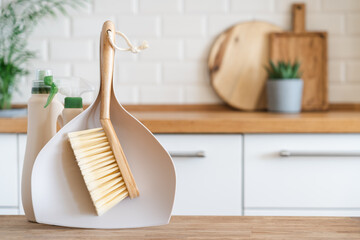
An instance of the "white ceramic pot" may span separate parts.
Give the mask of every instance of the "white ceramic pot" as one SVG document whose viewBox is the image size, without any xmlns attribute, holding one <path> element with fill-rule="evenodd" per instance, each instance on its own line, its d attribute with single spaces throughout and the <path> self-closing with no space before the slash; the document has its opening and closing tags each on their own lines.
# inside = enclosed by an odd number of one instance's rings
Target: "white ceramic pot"
<svg viewBox="0 0 360 240">
<path fill-rule="evenodd" d="M 274 112 L 289 113 L 297 113 L 301 111 L 302 100 L 303 86 L 303 79 L 269 79 L 267 82 L 267 103 L 268 111 Z"/>
</svg>

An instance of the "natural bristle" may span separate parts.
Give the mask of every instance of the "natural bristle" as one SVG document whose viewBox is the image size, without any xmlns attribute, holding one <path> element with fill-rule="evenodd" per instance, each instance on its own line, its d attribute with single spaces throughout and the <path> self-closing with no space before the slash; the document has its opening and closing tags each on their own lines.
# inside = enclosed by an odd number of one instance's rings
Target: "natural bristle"
<svg viewBox="0 0 360 240">
<path fill-rule="evenodd" d="M 96 128 L 87 130 L 69 133 L 68 134 L 69 140 L 74 152 L 77 162 L 79 166 L 85 182 L 98 215 L 101 215 L 121 201 L 129 195 L 117 163 L 106 136 L 102 128 Z"/>
</svg>

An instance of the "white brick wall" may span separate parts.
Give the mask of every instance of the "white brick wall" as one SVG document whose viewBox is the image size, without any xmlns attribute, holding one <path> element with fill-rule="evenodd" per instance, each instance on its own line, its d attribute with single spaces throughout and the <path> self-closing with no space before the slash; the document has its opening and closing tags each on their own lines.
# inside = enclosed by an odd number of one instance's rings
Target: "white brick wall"
<svg viewBox="0 0 360 240">
<path fill-rule="evenodd" d="M 291 4 L 300 0 L 94 0 L 82 11 L 71 11 L 71 15 L 54 20 L 50 18 L 39 25 L 29 41 L 29 48 L 38 51 L 38 59 L 31 62 L 30 67 L 33 71 L 37 68 L 52 68 L 55 76 L 79 76 L 98 84 L 99 76 L 98 50 L 99 34 L 103 21 L 110 19 L 114 21 L 118 29 L 124 32 L 133 40 L 139 43 L 147 39 L 151 47 L 143 53 L 136 56 L 130 53 L 116 52 L 115 75 L 116 92 L 120 101 L 124 103 L 156 103 L 160 104 L 175 103 L 216 103 L 221 101 L 211 88 L 206 67 L 206 63 L 209 49 L 216 36 L 225 29 L 238 22 L 257 20 L 267 21 L 278 25 L 286 30 L 291 30 Z M 312 30 L 324 30 L 329 32 L 329 94 L 331 102 L 360 101 L 360 51 L 360 0 L 303 0 L 307 5 L 307 29 Z M 30 90 L 26 89 L 22 96 L 18 94 L 15 98 L 16 102 L 26 102 Z M 32 73 L 23 83 L 29 85 L 33 75 Z M 124 40 L 117 43 L 125 46 Z"/>
<path fill-rule="evenodd" d="M 250 1 L 246 0 L 231 0 L 230 5 L 231 12 L 240 13 L 247 13 L 252 12 L 250 13 L 267 12 L 272 12 L 273 8 L 273 1 L 265 0 L 252 0 Z"/>
<path fill-rule="evenodd" d="M 140 59 L 146 61 L 152 61 L 156 60 L 160 61 L 165 59 L 168 60 L 181 60 L 183 57 L 183 45 L 182 40 L 178 39 L 164 39 L 166 38 L 158 39 L 151 39 L 147 38 L 147 42 L 151 42 L 151 47 L 146 50 L 147 51 L 142 52 L 139 56 Z M 141 42 L 140 40 L 137 42 Z"/>
<path fill-rule="evenodd" d="M 227 11 L 228 7 L 228 1 L 224 0 L 185 0 L 184 6 L 186 14 L 187 13 L 196 13 L 200 14 L 209 13 L 222 13 Z"/>
<path fill-rule="evenodd" d="M 118 80 L 120 83 L 137 84 L 152 85 L 156 85 L 159 83 L 160 79 L 160 64 L 156 63 L 140 62 L 132 63 L 120 62 L 118 66 Z"/>
<path fill-rule="evenodd" d="M 330 60 L 331 59 L 345 59 L 343 60 L 349 59 L 360 58 L 360 37 L 345 37 L 341 36 L 343 37 L 338 37 L 330 38 L 329 41 L 329 50 L 328 48 Z"/>
<path fill-rule="evenodd" d="M 193 15 L 179 16 L 169 15 L 163 17 L 163 32 L 164 36 L 169 36 L 182 38 L 183 37 L 205 37 L 206 21 L 206 17 L 201 15 L 197 16 Z"/>
<path fill-rule="evenodd" d="M 139 0 L 139 12 L 142 13 L 153 13 L 157 14 L 168 13 L 178 13 L 182 11 L 182 8 L 183 4 L 181 0 Z"/>
<path fill-rule="evenodd" d="M 160 104 L 167 103 L 171 104 L 176 103 L 183 103 L 183 91 L 181 87 L 182 86 L 141 86 L 140 88 L 139 99 L 140 99 L 139 103 L 146 104 Z"/>
<path fill-rule="evenodd" d="M 37 55 L 37 59 L 46 61 L 48 57 L 48 44 L 46 40 L 44 39 L 37 39 L 35 40 L 29 40 L 28 43 L 28 49 L 32 50 L 30 51 L 35 51 Z"/>
<path fill-rule="evenodd" d="M 360 65 L 360 61 L 350 61 L 346 66 L 346 71 L 347 81 L 356 83 L 354 82 L 360 83 L 359 73 Z"/>
<path fill-rule="evenodd" d="M 322 0 L 300 0 L 302 1 L 296 0 L 275 0 L 275 11 L 277 12 L 281 12 L 290 13 L 291 8 L 291 4 L 300 2 L 305 3 L 307 7 L 306 8 L 308 12 L 321 12 L 321 10 Z M 323 3 L 324 7 L 323 7 L 324 9 L 326 4 L 327 6 L 327 3 Z M 323 2 L 325 1 L 327 0 L 323 0 Z M 337 1 L 339 0 L 334 0 Z M 353 0 L 356 1 L 358 0 Z"/>
<path fill-rule="evenodd" d="M 237 15 L 233 14 L 224 14 L 220 15 L 216 14 L 218 15 L 212 15 L 208 17 L 208 27 L 209 35 L 213 38 L 215 37 L 223 31 L 228 28 L 237 23 L 245 21 L 249 21 L 254 20 L 253 16 L 249 14 L 241 14 Z"/>
<path fill-rule="evenodd" d="M 106 13 L 104 14 L 113 13 L 119 14 L 128 13 L 133 13 L 135 10 L 135 1 L 131 0 L 94 0 L 94 8 L 93 8 L 95 13 Z"/>
<path fill-rule="evenodd" d="M 40 22 L 38 26 L 35 29 L 33 33 L 34 38 L 35 37 L 41 38 L 50 37 L 62 37 L 60 38 L 69 37 L 70 35 L 70 19 L 65 17 L 60 17 L 57 19 L 48 18 L 44 21 Z"/>
<path fill-rule="evenodd" d="M 61 60 L 65 61 L 82 60 L 91 60 L 93 57 L 93 44 L 91 40 L 72 40 L 74 39 L 61 40 L 55 39 L 50 42 L 50 61 L 53 60 Z"/>
<path fill-rule="evenodd" d="M 72 74 L 75 76 L 77 76 L 85 79 L 94 84 L 99 85 L 99 75 L 100 77 L 99 63 L 93 62 L 77 62 L 72 64 Z"/>
<path fill-rule="evenodd" d="M 350 34 L 359 34 L 360 32 L 359 24 L 360 22 L 360 14 L 350 14 L 347 16 L 347 20 L 346 24 L 347 24 L 346 32 Z"/>
<path fill-rule="evenodd" d="M 310 14 L 307 18 L 306 24 L 307 30 L 312 31 L 326 31 L 330 34 L 336 35 L 340 35 L 344 33 L 345 29 L 345 16 L 342 14 Z"/>
<path fill-rule="evenodd" d="M 205 74 L 206 73 L 205 66 L 199 62 L 196 62 L 188 61 L 184 63 L 165 63 L 163 66 L 163 83 L 166 84 L 179 84 L 194 85 L 204 83 L 206 83 L 207 78 Z"/>
<path fill-rule="evenodd" d="M 158 16 L 119 16 L 118 19 L 117 24 L 117 28 L 121 30 L 123 32 L 130 36 L 152 37 L 156 37 L 160 36 L 160 17 Z"/>
<path fill-rule="evenodd" d="M 332 11 L 336 12 L 341 11 L 359 11 L 360 9 L 360 1 L 356 0 L 323 0 L 323 9 L 326 11 Z"/>
<path fill-rule="evenodd" d="M 334 60 L 336 61 L 330 61 L 328 64 L 329 71 L 328 79 L 330 83 L 335 83 L 344 82 L 345 80 L 346 75 L 345 70 L 345 63 L 342 61 L 338 61 Z"/>
<path fill-rule="evenodd" d="M 116 19 L 112 16 L 107 14 L 108 15 L 98 16 L 78 16 L 74 15 L 72 18 L 72 33 L 74 37 L 88 37 L 97 38 L 99 35 L 99 29 L 101 29 L 103 24 L 106 20 L 110 20 L 114 21 Z"/>
<path fill-rule="evenodd" d="M 211 45 L 211 42 L 206 39 L 187 39 L 185 40 L 184 51 L 184 56 L 185 60 L 192 60 L 205 61 L 209 53 Z"/>
</svg>

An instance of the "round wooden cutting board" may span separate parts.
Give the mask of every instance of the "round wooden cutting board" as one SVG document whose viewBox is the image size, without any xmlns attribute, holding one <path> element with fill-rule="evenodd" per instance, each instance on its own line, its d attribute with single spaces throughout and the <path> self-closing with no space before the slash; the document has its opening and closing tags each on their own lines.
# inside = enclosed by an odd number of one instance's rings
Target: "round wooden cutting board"
<svg viewBox="0 0 360 240">
<path fill-rule="evenodd" d="M 267 78 L 267 74 L 264 66 L 268 66 L 269 56 L 269 32 L 282 32 L 280 27 L 264 22 L 255 21 L 242 23 L 235 25 L 221 34 L 215 41 L 210 51 L 208 63 L 212 85 L 215 91 L 226 103 L 235 108 L 243 110 L 255 110 L 266 108 L 265 95 L 265 83 Z"/>
</svg>

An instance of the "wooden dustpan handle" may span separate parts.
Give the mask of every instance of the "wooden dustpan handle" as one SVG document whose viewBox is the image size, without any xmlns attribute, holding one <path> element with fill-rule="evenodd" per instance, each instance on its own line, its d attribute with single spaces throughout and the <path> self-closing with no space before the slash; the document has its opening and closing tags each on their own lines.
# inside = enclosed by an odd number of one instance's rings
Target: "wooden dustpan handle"
<svg viewBox="0 0 360 240">
<path fill-rule="evenodd" d="M 110 104 L 112 87 L 114 64 L 114 60 L 115 50 L 110 44 L 108 38 L 108 31 L 112 31 L 114 34 L 110 35 L 114 42 L 115 35 L 115 29 L 114 24 L 110 21 L 106 21 L 103 25 L 100 41 L 100 70 L 101 86 L 100 90 L 101 98 L 100 115 L 100 119 L 110 119 Z"/>
<path fill-rule="evenodd" d="M 115 131 L 111 122 L 110 117 L 110 103 L 112 91 L 113 72 L 114 66 L 114 59 L 115 49 L 111 45 L 108 38 L 109 36 L 108 31 L 112 31 L 113 34 L 110 34 L 114 43 L 115 33 L 115 29 L 114 24 L 110 21 L 106 21 L 103 26 L 101 34 L 100 45 L 100 69 L 101 85 L 100 92 L 101 96 L 100 115 L 100 121 L 110 145 L 116 160 L 128 191 L 130 198 L 134 198 L 140 195 L 136 184 L 128 164 L 127 160 Z"/>
</svg>

